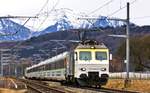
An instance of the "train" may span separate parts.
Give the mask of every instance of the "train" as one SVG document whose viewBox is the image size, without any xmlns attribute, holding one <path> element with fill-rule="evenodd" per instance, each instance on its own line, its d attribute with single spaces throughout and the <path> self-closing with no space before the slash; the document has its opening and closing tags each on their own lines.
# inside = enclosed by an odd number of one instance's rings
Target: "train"
<svg viewBox="0 0 150 93">
<path fill-rule="evenodd" d="M 80 42 L 75 48 L 70 51 L 66 51 L 58 55 L 46 60 L 39 63 L 30 67 L 27 67 L 25 70 L 25 77 L 31 79 L 57 80 L 58 81 L 68 83 L 73 83 L 77 84 L 81 86 L 95 86 L 100 87 L 108 82 L 109 74 L 109 62 L 110 58 L 109 49 L 102 43 L 97 42 L 99 41 L 93 40 L 87 40 Z"/>
</svg>

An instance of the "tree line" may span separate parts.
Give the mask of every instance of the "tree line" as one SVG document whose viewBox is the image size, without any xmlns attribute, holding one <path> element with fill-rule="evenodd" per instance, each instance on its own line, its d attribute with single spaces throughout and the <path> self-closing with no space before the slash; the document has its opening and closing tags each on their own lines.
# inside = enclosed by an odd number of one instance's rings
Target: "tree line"
<svg viewBox="0 0 150 93">
<path fill-rule="evenodd" d="M 141 37 L 139 36 L 130 38 L 130 68 L 131 66 L 133 70 L 136 71 L 145 71 L 150 70 L 150 35 L 146 35 Z M 126 42 L 123 42 L 119 48 L 118 49 L 116 53 L 116 56 L 122 58 L 120 59 L 125 60 L 126 54 Z"/>
</svg>

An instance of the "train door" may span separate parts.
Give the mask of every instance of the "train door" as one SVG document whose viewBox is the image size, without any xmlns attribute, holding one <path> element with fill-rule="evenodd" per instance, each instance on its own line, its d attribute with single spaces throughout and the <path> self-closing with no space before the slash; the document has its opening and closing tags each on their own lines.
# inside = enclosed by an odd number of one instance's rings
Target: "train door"
<svg viewBox="0 0 150 93">
<path fill-rule="evenodd" d="M 74 70 L 74 52 L 70 52 L 66 59 L 67 63 L 66 61 L 66 71 L 67 79 L 72 80 L 73 78 L 74 72 L 73 74 Z"/>
</svg>

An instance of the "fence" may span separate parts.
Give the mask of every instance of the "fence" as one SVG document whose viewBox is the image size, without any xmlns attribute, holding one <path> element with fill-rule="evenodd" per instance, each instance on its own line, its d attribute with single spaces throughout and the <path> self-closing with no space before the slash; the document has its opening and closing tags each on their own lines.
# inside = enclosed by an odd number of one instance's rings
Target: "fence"
<svg viewBox="0 0 150 93">
<path fill-rule="evenodd" d="M 129 78 L 136 79 L 150 79 L 150 72 L 137 72 L 139 73 L 135 72 L 130 72 L 129 74 Z M 109 73 L 109 77 L 112 78 L 126 78 L 126 72 L 117 72 L 119 73 L 115 72 L 117 73 Z"/>
</svg>

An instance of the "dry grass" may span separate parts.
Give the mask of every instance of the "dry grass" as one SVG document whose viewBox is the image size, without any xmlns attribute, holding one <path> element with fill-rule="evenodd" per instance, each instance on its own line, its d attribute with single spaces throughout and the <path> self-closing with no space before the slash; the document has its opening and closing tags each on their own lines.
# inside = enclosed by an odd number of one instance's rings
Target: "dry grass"
<svg viewBox="0 0 150 93">
<path fill-rule="evenodd" d="M 22 90 L 16 90 L 10 89 L 0 88 L 0 93 L 27 93 L 27 90 L 26 89 Z"/>
<path fill-rule="evenodd" d="M 150 80 L 131 80 L 131 82 L 126 89 L 124 86 L 124 80 L 122 79 L 110 79 L 107 84 L 107 85 L 103 87 L 110 88 L 119 89 L 123 89 L 135 91 L 138 91 L 142 93 L 150 93 Z"/>
</svg>

